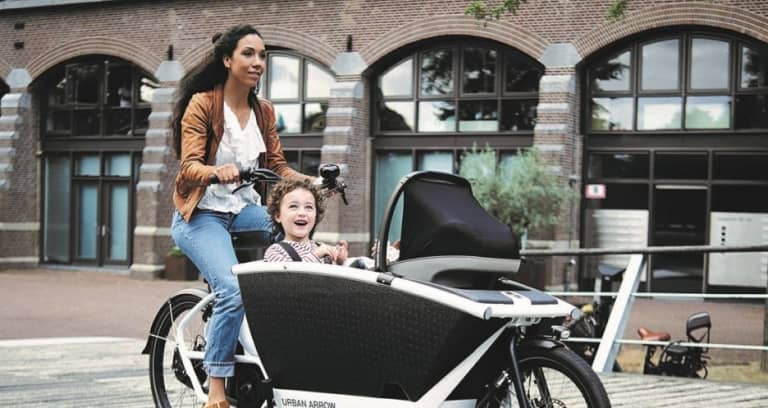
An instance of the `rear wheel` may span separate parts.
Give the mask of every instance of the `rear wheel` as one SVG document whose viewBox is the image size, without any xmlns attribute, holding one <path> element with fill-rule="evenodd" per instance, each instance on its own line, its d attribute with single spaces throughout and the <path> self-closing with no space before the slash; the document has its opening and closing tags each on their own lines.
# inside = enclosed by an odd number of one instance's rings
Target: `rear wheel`
<svg viewBox="0 0 768 408">
<path fill-rule="evenodd" d="M 191 407 L 198 408 L 205 402 L 198 399 L 192 388 L 190 375 L 184 368 L 179 354 L 176 329 L 184 318 L 191 313 L 193 308 L 202 298 L 197 295 L 187 293 L 172 298 L 166 306 L 161 309 L 160 315 L 156 318 L 159 324 L 154 335 L 154 340 L 150 346 L 150 380 L 155 406 L 162 408 L 184 408 Z M 209 313 L 205 308 L 193 316 L 190 324 L 185 327 L 184 340 L 188 349 L 202 352 L 205 348 L 205 331 Z M 203 386 L 204 391 L 207 392 L 207 376 L 203 368 L 203 360 L 192 360 L 194 374 Z"/>
<path fill-rule="evenodd" d="M 563 346 L 554 349 L 534 348 L 521 351 L 518 361 L 521 373 L 521 379 L 529 405 L 533 408 L 610 408 L 610 403 L 607 394 L 599 378 L 584 360 Z M 479 406 L 482 408 L 509 408 L 518 406 L 518 401 L 513 385 L 508 381 L 504 392 Z"/>
</svg>

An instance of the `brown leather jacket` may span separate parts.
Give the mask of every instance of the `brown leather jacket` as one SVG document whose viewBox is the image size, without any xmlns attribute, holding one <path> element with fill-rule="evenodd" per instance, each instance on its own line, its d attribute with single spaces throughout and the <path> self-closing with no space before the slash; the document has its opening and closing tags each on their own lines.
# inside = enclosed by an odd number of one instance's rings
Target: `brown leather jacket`
<svg viewBox="0 0 768 408">
<path fill-rule="evenodd" d="M 223 105 L 224 101 L 223 86 L 218 86 L 212 90 L 195 94 L 191 99 L 182 118 L 180 168 L 175 180 L 173 200 L 175 206 L 185 220 L 188 222 L 194 210 L 204 194 L 210 176 L 214 173 L 216 153 L 224 132 L 224 124 Z M 254 110 L 258 126 L 264 138 L 266 153 L 259 158 L 260 166 L 270 169 L 285 178 L 305 178 L 308 177 L 290 168 L 285 159 L 281 143 L 276 130 L 274 106 L 266 99 L 258 99 L 259 104 Z"/>
</svg>

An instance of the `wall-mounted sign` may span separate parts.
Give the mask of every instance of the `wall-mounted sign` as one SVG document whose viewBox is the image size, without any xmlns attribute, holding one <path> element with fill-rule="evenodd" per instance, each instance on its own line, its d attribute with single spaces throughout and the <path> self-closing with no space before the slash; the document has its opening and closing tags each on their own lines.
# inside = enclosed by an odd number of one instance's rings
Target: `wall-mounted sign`
<svg viewBox="0 0 768 408">
<path fill-rule="evenodd" d="M 606 188 L 605 184 L 587 184 L 585 187 L 585 197 L 588 199 L 606 199 Z"/>
</svg>

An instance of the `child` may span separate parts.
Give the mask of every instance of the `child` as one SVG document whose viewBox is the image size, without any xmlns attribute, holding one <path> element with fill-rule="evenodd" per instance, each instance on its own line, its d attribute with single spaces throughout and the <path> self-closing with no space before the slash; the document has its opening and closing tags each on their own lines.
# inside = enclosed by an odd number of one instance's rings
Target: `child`
<svg viewBox="0 0 768 408">
<path fill-rule="evenodd" d="M 268 206 L 268 212 L 272 219 L 276 233 L 281 233 L 285 236 L 283 241 L 272 245 L 265 251 L 264 262 L 287 262 L 300 260 L 306 262 L 343 264 L 346 260 L 348 255 L 348 245 L 346 241 L 341 241 L 335 247 L 311 241 L 317 223 L 322 220 L 324 209 L 323 197 L 318 187 L 307 180 L 283 180 L 272 189 Z"/>
</svg>

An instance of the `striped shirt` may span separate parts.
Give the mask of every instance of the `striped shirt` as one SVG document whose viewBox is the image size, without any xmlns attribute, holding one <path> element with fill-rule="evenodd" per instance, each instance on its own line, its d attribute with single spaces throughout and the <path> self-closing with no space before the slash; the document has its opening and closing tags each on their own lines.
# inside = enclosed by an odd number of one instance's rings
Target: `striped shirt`
<svg viewBox="0 0 768 408">
<path fill-rule="evenodd" d="M 322 263 L 330 264 L 331 262 L 330 258 L 326 256 L 320 259 L 312 253 L 312 249 L 316 246 L 313 242 L 309 241 L 297 242 L 284 240 L 291 245 L 300 257 L 303 262 Z M 279 244 L 275 243 L 270 246 L 265 252 L 263 260 L 266 262 L 292 262 L 293 260 L 283 247 Z"/>
</svg>

